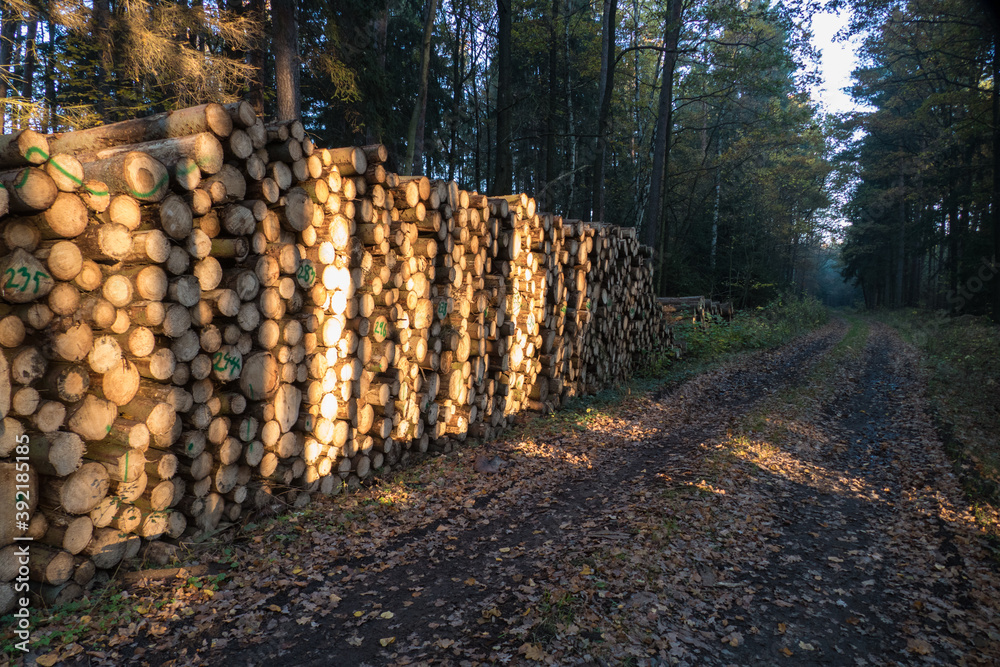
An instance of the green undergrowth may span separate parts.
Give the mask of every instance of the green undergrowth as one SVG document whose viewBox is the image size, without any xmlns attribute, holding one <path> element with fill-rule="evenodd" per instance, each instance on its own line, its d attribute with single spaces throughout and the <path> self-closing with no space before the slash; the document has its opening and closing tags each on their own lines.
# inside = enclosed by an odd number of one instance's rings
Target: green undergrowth
<svg viewBox="0 0 1000 667">
<path fill-rule="evenodd" d="M 928 399 L 949 453 L 960 473 L 967 492 L 974 501 L 1000 505 L 1000 421 L 1000 328 L 985 318 L 969 316 L 951 317 L 938 313 L 908 309 L 878 313 L 877 319 L 896 329 L 904 339 L 917 347 L 922 354 L 922 363 L 927 379 Z"/>
<path fill-rule="evenodd" d="M 826 308 L 812 296 L 803 298 L 784 296 L 765 306 L 737 312 L 732 321 L 728 322 L 715 316 L 708 325 L 686 321 L 674 325 L 675 338 L 684 351 L 684 361 L 718 357 L 730 353 L 775 347 L 787 342 L 796 336 L 822 325 L 827 321 L 829 316 Z M 651 369 L 652 375 L 657 372 L 655 363 Z"/>
<path fill-rule="evenodd" d="M 627 384 L 606 389 L 594 395 L 572 398 L 556 413 L 531 420 L 510 432 L 511 437 L 521 437 L 542 431 L 566 427 L 579 430 L 586 429 L 589 423 L 604 416 L 612 416 L 625 398 L 633 394 L 655 392 L 667 387 L 679 385 L 692 377 L 732 361 L 741 354 L 755 350 L 777 347 L 826 323 L 829 318 L 828 310 L 815 298 L 785 297 L 777 299 L 767 306 L 738 312 L 731 323 L 715 316 L 711 322 L 695 324 L 685 322 L 674 324 L 675 341 L 685 350 L 679 358 L 665 354 L 651 361 Z"/>
</svg>

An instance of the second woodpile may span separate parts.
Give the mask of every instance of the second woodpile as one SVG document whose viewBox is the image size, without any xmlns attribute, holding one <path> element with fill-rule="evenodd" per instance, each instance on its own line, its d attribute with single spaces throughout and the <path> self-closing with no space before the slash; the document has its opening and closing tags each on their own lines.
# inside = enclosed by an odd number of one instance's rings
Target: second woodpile
<svg viewBox="0 0 1000 667">
<path fill-rule="evenodd" d="M 332 494 L 409 463 L 422 452 L 451 450 L 466 438 L 491 439 L 521 411 L 549 412 L 575 397 L 620 384 L 658 353 L 674 349 L 670 325 L 653 292 L 649 249 L 638 244 L 634 229 L 572 220 L 535 210 L 535 201 L 524 194 L 493 198 L 460 189 L 455 183 L 386 171 L 387 150 L 381 145 L 330 149 L 315 147 L 299 122 L 265 124 L 246 103 L 210 104 L 86 130 L 46 136 L 26 130 L 0 139 L 0 502 L 15 507 L 17 444 L 28 440 L 31 473 L 27 530 L 6 509 L 0 515 L 0 615 L 14 606 L 15 537 L 30 535 L 33 590 L 49 604 L 71 600 L 137 554 L 162 563 L 173 555 L 180 539 L 204 539 L 250 510 L 304 506 L 315 493 Z"/>
<path fill-rule="evenodd" d="M 687 297 L 659 297 L 657 302 L 662 310 L 663 316 L 669 322 L 676 322 L 688 319 L 700 323 L 708 323 L 715 317 L 728 321 L 733 320 L 735 310 L 731 301 L 721 302 L 708 299 L 703 296 L 691 296 Z"/>
</svg>

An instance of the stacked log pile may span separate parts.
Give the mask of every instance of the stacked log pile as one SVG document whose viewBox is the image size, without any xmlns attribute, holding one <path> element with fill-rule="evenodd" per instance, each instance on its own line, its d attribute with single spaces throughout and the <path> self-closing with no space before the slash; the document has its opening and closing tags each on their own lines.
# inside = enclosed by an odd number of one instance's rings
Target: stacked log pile
<svg viewBox="0 0 1000 667">
<path fill-rule="evenodd" d="M 180 539 L 202 539 L 255 508 L 305 505 L 315 493 L 333 494 L 378 472 L 406 465 L 427 450 L 449 451 L 467 438 L 492 438 L 521 411 L 550 412 L 572 397 L 623 382 L 653 351 L 672 347 L 670 328 L 653 296 L 648 256 L 631 230 L 539 212 L 526 194 L 494 198 L 461 189 L 453 182 L 388 173 L 385 146 L 316 148 L 298 121 L 265 125 L 245 103 L 207 105 L 50 137 L 27 130 L 0 138 L 0 493 L 13 506 L 18 442 L 30 442 L 31 500 L 27 529 L 5 511 L 0 519 L 0 614 L 16 572 L 13 537 L 32 536 L 32 576 L 39 594 L 49 602 L 70 599 L 140 550 L 153 559 L 169 558 Z"/>
</svg>

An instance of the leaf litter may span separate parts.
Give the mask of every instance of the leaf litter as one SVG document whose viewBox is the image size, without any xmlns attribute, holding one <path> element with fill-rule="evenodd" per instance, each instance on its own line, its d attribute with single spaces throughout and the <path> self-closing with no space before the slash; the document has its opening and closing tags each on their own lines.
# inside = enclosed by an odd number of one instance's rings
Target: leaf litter
<svg viewBox="0 0 1000 667">
<path fill-rule="evenodd" d="M 129 592 L 128 603 L 145 611 L 106 634 L 97 632 L 46 655 L 70 664 L 117 665 L 303 664 L 656 664 L 703 665 L 766 662 L 852 664 L 996 664 L 1000 657 L 996 573 L 983 550 L 982 537 L 929 423 L 913 352 L 882 326 L 871 330 L 863 345 L 837 350 L 847 326 L 839 320 L 776 351 L 756 353 L 656 395 L 631 396 L 614 408 L 588 417 L 585 428 L 568 428 L 564 420 L 540 419 L 500 442 L 434 458 L 352 495 L 320 501 L 304 512 L 273 521 L 236 547 L 218 591 L 151 580 Z"/>
</svg>

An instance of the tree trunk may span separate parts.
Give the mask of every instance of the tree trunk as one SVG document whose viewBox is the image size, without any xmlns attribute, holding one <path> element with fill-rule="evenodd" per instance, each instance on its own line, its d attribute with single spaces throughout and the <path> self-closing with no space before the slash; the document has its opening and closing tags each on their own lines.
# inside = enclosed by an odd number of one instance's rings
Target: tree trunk
<svg viewBox="0 0 1000 667">
<path fill-rule="evenodd" d="M 110 32 L 110 5 L 109 0 L 94 0 L 93 20 L 94 26 L 92 33 L 97 42 L 101 45 L 100 66 L 96 78 L 98 82 L 98 98 L 95 105 L 99 116 L 107 120 L 106 111 L 111 101 L 111 83 L 113 68 L 113 43 Z"/>
<path fill-rule="evenodd" d="M 296 120 L 300 118 L 300 61 L 298 47 L 298 29 L 295 0 L 272 0 L 272 20 L 274 35 L 273 48 L 274 52 L 277 101 L 277 112 L 278 120 Z"/>
<path fill-rule="evenodd" d="M 57 114 L 56 109 L 55 60 L 56 56 L 55 39 L 55 24 L 50 19 L 47 26 L 49 35 L 45 50 L 45 72 L 44 77 L 46 105 L 46 114 L 45 131 L 50 132 L 55 131 Z"/>
<path fill-rule="evenodd" d="M 474 188 L 477 190 L 483 188 L 481 178 L 481 170 L 480 133 L 481 129 L 480 118 L 480 111 L 478 93 L 478 87 L 476 77 L 476 58 L 472 59 L 471 76 L 472 104 L 474 111 L 475 134 L 474 161 Z M 471 11 L 470 13 L 470 24 L 471 22 Z"/>
<path fill-rule="evenodd" d="M 603 18 L 601 67 L 598 98 L 600 103 L 598 122 L 597 148 L 594 162 L 592 192 L 592 220 L 600 221 L 604 219 L 604 171 L 607 140 L 606 136 L 613 89 L 615 58 L 615 37 L 617 0 L 604 0 Z"/>
<path fill-rule="evenodd" d="M 415 170 L 422 171 L 424 129 L 429 83 L 429 70 L 434 23 L 436 12 L 437 0 L 428 0 L 427 13 L 421 52 L 420 85 L 416 102 L 411 117 L 408 133 L 408 145 L 406 163 L 404 171 L 406 175 L 413 175 Z"/>
<path fill-rule="evenodd" d="M 1000 92 L 995 84 L 1000 76 L 1000 24 L 994 22 L 994 48 L 992 60 L 993 78 L 994 84 L 991 89 L 993 131 L 992 140 L 992 202 L 991 211 L 993 238 L 993 255 L 994 271 L 996 271 L 996 264 L 1000 259 Z M 1000 279 L 994 277 L 993 284 L 993 320 L 1000 323 Z"/>
<path fill-rule="evenodd" d="M 264 116 L 264 83 L 267 55 L 263 38 L 251 49 L 248 55 L 248 62 L 253 68 L 253 73 L 249 81 L 248 100 L 258 116 Z M 252 18 L 260 22 L 262 26 L 266 23 L 266 13 L 264 0 L 250 0 L 249 11 Z"/>
<path fill-rule="evenodd" d="M 557 76 L 556 72 L 558 44 L 556 37 L 556 30 L 559 14 L 559 0 L 553 0 L 549 17 L 548 82 L 548 94 L 546 98 L 546 107 L 544 181 L 541 185 L 539 197 L 539 208 L 546 211 L 554 209 L 554 194 L 548 190 L 555 178 L 556 168 L 556 143 L 555 138 L 556 130 L 555 123 L 557 100 Z"/>
<path fill-rule="evenodd" d="M 459 2 L 456 10 L 458 14 L 455 21 L 455 34 L 452 46 L 452 116 L 450 124 L 450 133 L 448 167 L 448 179 L 454 181 L 458 151 L 458 124 L 463 98 L 464 48 L 464 40 L 462 14 L 463 16 L 463 4 Z"/>
<path fill-rule="evenodd" d="M 34 97 L 34 77 L 37 60 L 36 37 L 37 39 L 38 19 L 29 20 L 26 40 L 21 95 L 29 103 L 33 101 Z M 23 129 L 27 127 L 27 118 L 31 116 L 27 114 L 21 124 Z"/>
<path fill-rule="evenodd" d="M 570 165 L 569 190 L 566 205 L 566 215 L 572 218 L 575 194 L 577 151 L 577 144 L 575 134 L 574 106 L 572 95 L 570 30 L 570 13 L 567 9 L 564 33 L 565 31 L 566 87 L 565 103 L 567 108 L 567 139 L 570 143 Z"/>
<path fill-rule="evenodd" d="M 8 5 L 4 11 L 0 33 L 0 74 L 0 99 L 8 98 L 8 83 L 11 78 L 11 70 L 10 65 L 12 60 L 14 37 L 20 24 L 20 14 Z M 5 133 L 5 122 L 6 103 L 0 103 L 0 134 Z"/>
<path fill-rule="evenodd" d="M 654 145 L 652 171 L 649 198 L 647 205 L 646 226 L 643 231 L 643 243 L 658 250 L 659 260 L 656 265 L 662 276 L 666 252 L 667 226 L 663 203 L 669 149 L 672 114 L 672 98 L 673 76 L 677 60 L 677 50 L 680 34 L 681 24 L 682 0 L 669 0 L 668 15 L 665 22 L 664 43 L 665 53 Z"/>
<path fill-rule="evenodd" d="M 903 282 L 905 266 L 906 211 L 904 187 L 905 183 L 901 165 L 897 182 L 898 186 L 899 212 L 896 245 L 894 292 L 894 307 L 900 307 L 904 306 L 903 289 Z"/>
<path fill-rule="evenodd" d="M 502 195 L 510 192 L 513 188 L 513 161 L 511 149 L 512 131 L 511 68 L 511 7 L 510 0 L 497 0 L 498 14 L 498 64 L 497 123 L 496 152 L 495 169 L 492 190 L 494 194 Z"/>
</svg>

